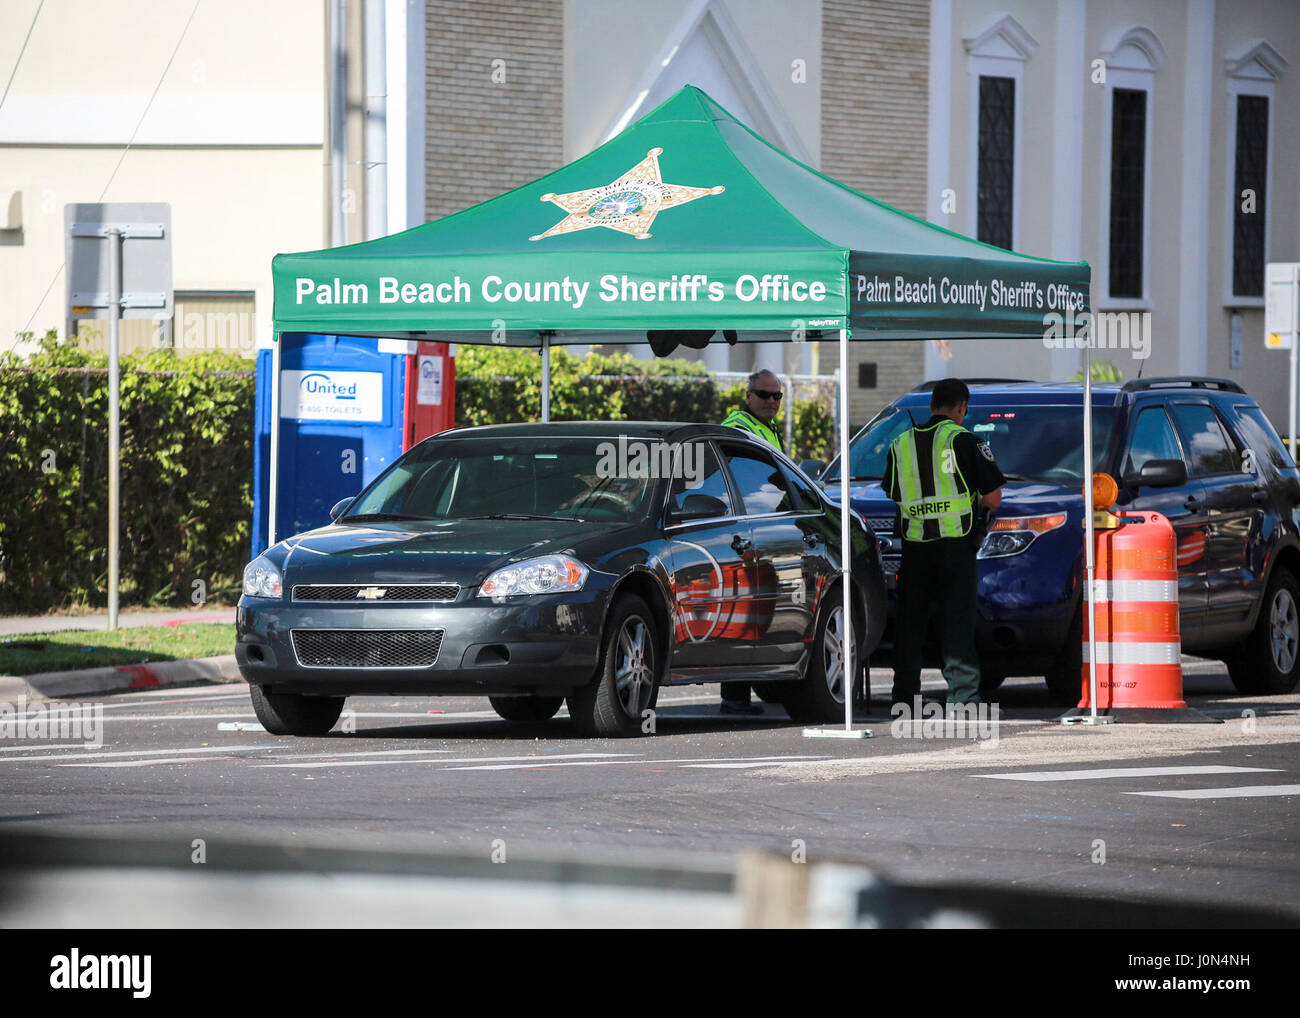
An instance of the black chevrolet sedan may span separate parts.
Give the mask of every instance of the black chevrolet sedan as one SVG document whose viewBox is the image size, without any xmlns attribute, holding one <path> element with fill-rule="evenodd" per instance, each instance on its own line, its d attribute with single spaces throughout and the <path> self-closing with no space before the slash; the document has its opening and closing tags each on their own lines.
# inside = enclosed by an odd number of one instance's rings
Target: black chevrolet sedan
<svg viewBox="0 0 1300 1018">
<path fill-rule="evenodd" d="M 566 698 L 573 723 L 584 735 L 621 736 L 646 732 L 660 686 L 745 679 L 799 722 L 843 717 L 843 615 L 839 510 L 788 458 L 739 430 L 713 425 L 576 422 L 493 426 L 444 432 L 413 447 L 359 495 L 334 507 L 330 525 L 280 541 L 247 566 L 238 614 L 236 655 L 261 723 L 273 734 L 323 734 L 337 721 L 347 695 L 483 694 L 508 721 L 535 722 L 552 718 Z M 875 536 L 853 512 L 855 691 L 860 696 L 864 661 L 884 631 L 885 585 Z"/>
</svg>

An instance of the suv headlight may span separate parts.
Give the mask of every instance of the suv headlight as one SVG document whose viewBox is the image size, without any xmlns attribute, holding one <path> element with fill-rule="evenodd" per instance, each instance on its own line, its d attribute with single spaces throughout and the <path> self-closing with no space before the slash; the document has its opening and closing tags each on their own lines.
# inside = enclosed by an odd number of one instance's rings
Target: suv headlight
<svg viewBox="0 0 1300 1018">
<path fill-rule="evenodd" d="M 269 598 L 279 598 L 283 596 L 283 584 L 281 571 L 265 556 L 260 556 L 247 565 L 243 574 L 243 593 L 249 596 Z"/>
<path fill-rule="evenodd" d="M 1042 534 L 1063 526 L 1067 518 L 1065 512 L 1047 515 L 997 518 L 992 522 L 976 557 L 982 559 L 1012 556 L 1023 552 Z"/>
<path fill-rule="evenodd" d="M 528 560 L 499 569 L 490 574 L 480 587 L 480 596 L 497 598 L 515 595 L 542 594 L 582 590 L 589 571 L 585 565 L 567 556 L 561 555 L 549 555 Z"/>
</svg>

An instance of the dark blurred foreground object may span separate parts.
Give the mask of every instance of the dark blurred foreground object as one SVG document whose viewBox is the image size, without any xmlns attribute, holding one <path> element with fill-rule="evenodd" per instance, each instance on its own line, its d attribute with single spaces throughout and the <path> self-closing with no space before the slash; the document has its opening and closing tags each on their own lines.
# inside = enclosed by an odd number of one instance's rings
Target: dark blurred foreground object
<svg viewBox="0 0 1300 1018">
<path fill-rule="evenodd" d="M 377 850 L 361 838 L 313 842 L 164 838 L 63 836 L 10 830 L 0 835 L 0 928 L 374 928 L 378 927 L 877 928 L 1126 929 L 1230 930 L 1297 928 L 1300 916 L 1267 909 L 1140 901 L 966 885 L 912 885 L 890 881 L 858 863 L 794 863 L 785 857 L 752 853 L 736 856 L 619 851 L 617 863 L 609 851 L 550 856 L 511 847 L 507 866 L 486 852 L 455 855 L 401 849 Z"/>
<path fill-rule="evenodd" d="M 695 349 L 704 349 L 717 330 L 651 330 L 646 333 L 647 340 L 656 356 L 667 357 L 679 344 Z M 723 330 L 723 335 L 729 345 L 735 346 L 738 341 L 738 336 L 735 330 Z"/>
</svg>

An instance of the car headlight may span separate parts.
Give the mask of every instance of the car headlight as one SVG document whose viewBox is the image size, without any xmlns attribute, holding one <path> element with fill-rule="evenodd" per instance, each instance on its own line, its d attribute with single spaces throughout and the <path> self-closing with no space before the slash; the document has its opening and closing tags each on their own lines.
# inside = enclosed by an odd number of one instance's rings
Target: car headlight
<svg viewBox="0 0 1300 1018">
<path fill-rule="evenodd" d="M 246 565 L 243 575 L 243 593 L 249 596 L 271 598 L 279 598 L 283 596 L 283 583 L 281 571 L 267 557 L 261 556 Z"/>
<path fill-rule="evenodd" d="M 540 594 L 581 590 L 589 572 L 585 565 L 567 556 L 561 555 L 549 555 L 528 560 L 499 569 L 490 574 L 481 586 L 479 595 L 496 598 L 515 595 Z"/>
<path fill-rule="evenodd" d="M 1042 534 L 1063 526 L 1068 518 L 1064 512 L 1037 516 L 1009 517 L 999 517 L 992 522 L 976 557 L 982 559 L 1012 556 L 1023 552 Z"/>
</svg>

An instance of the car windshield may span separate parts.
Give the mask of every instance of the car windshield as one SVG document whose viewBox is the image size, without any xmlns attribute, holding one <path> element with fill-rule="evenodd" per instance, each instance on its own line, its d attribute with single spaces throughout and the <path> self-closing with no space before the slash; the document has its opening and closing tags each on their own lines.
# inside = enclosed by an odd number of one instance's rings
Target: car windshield
<svg viewBox="0 0 1300 1018">
<path fill-rule="evenodd" d="M 350 506 L 343 521 L 389 519 L 542 518 L 593 520 L 640 519 L 647 510 L 662 451 L 667 448 L 662 442 L 648 440 L 626 441 L 595 437 L 545 437 L 471 438 L 422 444 L 400 459 Z M 643 448 L 645 455 L 619 454 L 619 449 Z"/>
<path fill-rule="evenodd" d="M 988 444 L 1000 469 L 1009 480 L 1028 480 L 1077 486 L 1083 482 L 1083 459 L 1081 425 L 1082 408 L 1077 405 L 995 405 L 972 405 L 962 425 Z M 926 408 L 894 409 L 859 435 L 851 445 L 850 480 L 881 480 L 890 444 L 914 422 L 921 425 L 931 416 Z M 1093 407 L 1093 470 L 1102 469 L 1115 420 L 1114 407 Z M 840 479 L 839 461 L 834 462 L 824 476 L 827 482 Z"/>
</svg>

